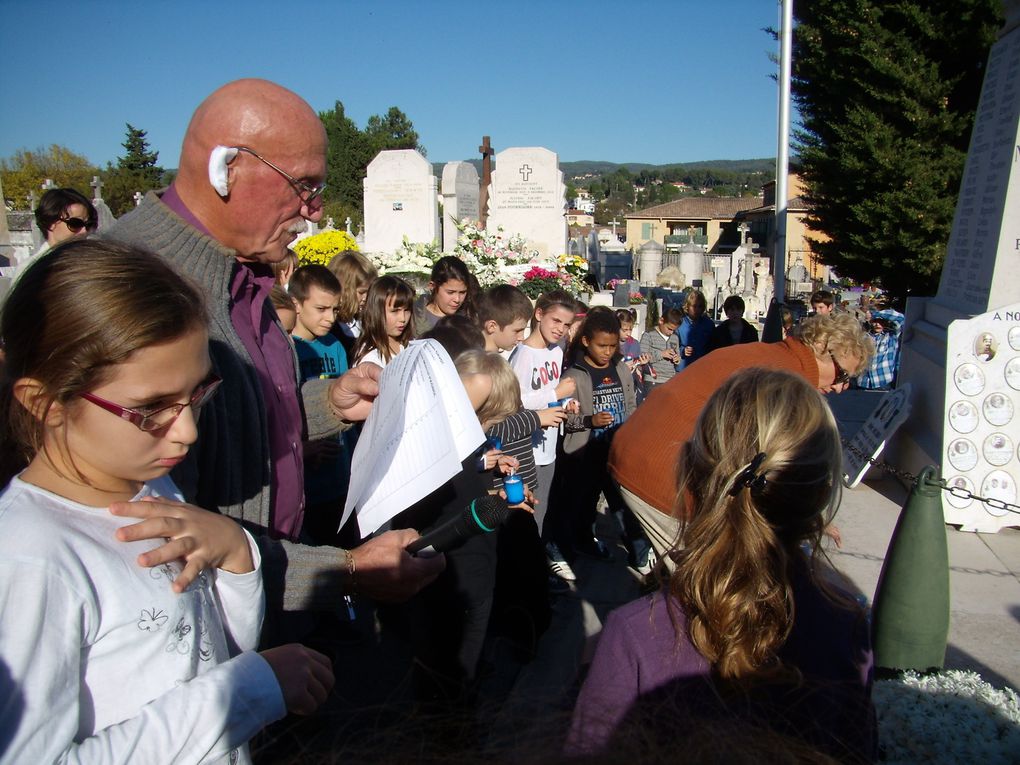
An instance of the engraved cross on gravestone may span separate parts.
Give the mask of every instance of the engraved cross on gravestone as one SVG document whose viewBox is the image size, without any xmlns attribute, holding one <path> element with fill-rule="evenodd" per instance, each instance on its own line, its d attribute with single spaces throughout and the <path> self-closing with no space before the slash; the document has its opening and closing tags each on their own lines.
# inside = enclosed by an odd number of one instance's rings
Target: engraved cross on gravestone
<svg viewBox="0 0 1020 765">
<path fill-rule="evenodd" d="M 528 181 L 531 173 L 534 171 L 529 165 L 525 164 L 521 166 L 519 171 L 522 177 L 523 181 Z"/>
</svg>

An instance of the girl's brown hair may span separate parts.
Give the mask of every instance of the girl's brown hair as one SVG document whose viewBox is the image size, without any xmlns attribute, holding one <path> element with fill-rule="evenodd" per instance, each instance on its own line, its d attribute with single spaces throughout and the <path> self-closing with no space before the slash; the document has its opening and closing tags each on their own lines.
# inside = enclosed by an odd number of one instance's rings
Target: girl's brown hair
<svg viewBox="0 0 1020 765">
<path fill-rule="evenodd" d="M 331 259 L 327 267 L 336 277 L 340 283 L 341 289 L 338 309 L 337 320 L 346 323 L 352 321 L 359 311 L 358 289 L 369 287 L 378 276 L 378 271 L 368 258 L 355 250 L 347 250 L 338 254 Z"/>
<path fill-rule="evenodd" d="M 783 670 L 776 654 L 789 635 L 793 620 L 792 577 L 796 566 L 813 567 L 822 558 L 819 546 L 822 531 L 838 505 L 842 459 L 839 435 L 831 412 L 819 393 L 801 378 L 790 373 L 756 368 L 736 373 L 708 400 L 679 463 L 678 517 L 683 519 L 676 567 L 667 587 L 686 615 L 688 638 L 722 678 L 737 679 Z M 763 453 L 754 473 L 762 478 L 747 485 L 737 477 Z M 807 560 L 800 546 L 806 541 L 816 552 Z"/>
<path fill-rule="evenodd" d="M 552 290 L 541 295 L 536 301 L 532 315 L 532 327 L 537 326 L 535 320 L 537 312 L 545 312 L 556 307 L 562 307 L 576 314 L 579 308 L 578 301 L 572 297 L 569 293 L 564 290 Z"/>
<path fill-rule="evenodd" d="M 390 350 L 389 337 L 386 330 L 386 317 L 387 303 L 392 297 L 395 307 L 413 310 L 414 292 L 410 285 L 399 277 L 388 275 L 377 278 L 370 287 L 362 314 L 362 332 L 354 346 L 352 357 L 354 361 L 352 366 L 357 365 L 367 353 L 374 349 L 378 350 L 383 359 L 388 363 L 394 355 Z M 401 336 L 397 340 L 404 347 L 413 339 L 414 331 L 413 315 L 409 320 Z"/>
<path fill-rule="evenodd" d="M 136 248 L 102 240 L 69 240 L 40 257 L 23 274 L 9 294 L 0 317 L 0 334 L 6 359 L 0 391 L 0 485 L 5 484 L 43 448 L 44 421 L 54 402 L 64 405 L 104 383 L 114 366 L 126 362 L 137 350 L 177 339 L 207 324 L 205 305 L 200 292 L 157 256 Z M 40 381 L 44 391 L 43 406 L 33 415 L 13 396 L 13 384 L 23 377 Z"/>
</svg>

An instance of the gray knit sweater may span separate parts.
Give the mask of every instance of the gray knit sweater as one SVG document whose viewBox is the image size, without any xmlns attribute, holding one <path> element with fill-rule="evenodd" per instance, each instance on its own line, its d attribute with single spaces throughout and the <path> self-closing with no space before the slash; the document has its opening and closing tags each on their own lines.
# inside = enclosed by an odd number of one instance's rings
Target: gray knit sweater
<svg viewBox="0 0 1020 765">
<path fill-rule="evenodd" d="M 104 237 L 156 252 L 204 291 L 210 321 L 210 352 L 214 372 L 224 380 L 219 393 L 203 408 L 199 428 L 199 438 L 173 476 L 187 499 L 200 507 L 225 513 L 243 523 L 259 541 L 267 601 L 271 608 L 290 610 L 335 610 L 343 593 L 346 560 L 344 551 L 331 547 L 314 547 L 269 538 L 271 461 L 267 417 L 257 372 L 230 319 L 230 285 L 237 253 L 196 230 L 162 203 L 156 193 L 149 192 L 140 205 L 104 232 Z M 336 432 L 343 426 L 328 406 L 328 380 L 312 380 L 301 387 L 308 437 L 314 440 Z M 297 376 L 298 363 L 295 355 L 294 369 Z M 267 300 L 265 310 L 273 312 Z"/>
</svg>

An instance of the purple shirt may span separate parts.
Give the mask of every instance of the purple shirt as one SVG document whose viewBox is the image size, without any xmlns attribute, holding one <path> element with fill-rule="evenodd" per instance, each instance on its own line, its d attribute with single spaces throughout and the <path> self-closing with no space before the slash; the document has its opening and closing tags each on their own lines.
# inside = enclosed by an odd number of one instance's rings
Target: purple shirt
<svg viewBox="0 0 1020 765">
<path fill-rule="evenodd" d="M 750 697 L 719 704 L 711 667 L 686 638 L 686 618 L 674 600 L 675 627 L 663 593 L 639 599 L 612 612 L 605 623 L 589 673 L 580 692 L 566 746 L 566 754 L 611 754 L 643 740 L 645 746 L 658 735 L 681 744 L 685 729 L 699 728 L 712 719 L 741 720 L 750 725 L 765 725 L 785 735 L 803 739 L 843 761 L 874 760 L 877 732 L 871 702 L 871 653 L 867 624 L 859 612 L 838 607 L 802 576 L 793 582 L 796 618 L 790 635 L 778 653 L 783 663 L 801 670 L 805 681 L 800 686 L 762 684 Z M 640 762 L 642 752 L 630 752 Z"/>
<path fill-rule="evenodd" d="M 302 431 L 304 420 L 300 402 L 293 350 L 288 339 L 276 319 L 275 312 L 267 298 L 274 283 L 272 269 L 266 264 L 239 262 L 235 264 L 230 286 L 230 315 L 233 328 L 248 352 L 260 381 L 266 413 L 271 459 L 271 532 L 276 536 L 296 540 L 301 530 L 304 512 Z M 185 205 L 172 184 L 160 199 L 178 215 L 206 235 L 213 236 Z"/>
</svg>

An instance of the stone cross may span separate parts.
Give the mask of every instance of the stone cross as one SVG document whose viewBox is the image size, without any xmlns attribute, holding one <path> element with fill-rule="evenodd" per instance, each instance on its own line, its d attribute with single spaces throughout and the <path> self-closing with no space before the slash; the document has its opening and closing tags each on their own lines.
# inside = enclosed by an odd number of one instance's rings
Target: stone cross
<svg viewBox="0 0 1020 765">
<path fill-rule="evenodd" d="M 689 239 L 689 244 L 693 244 L 696 228 L 694 225 L 689 225 L 687 228 Z"/>
<path fill-rule="evenodd" d="M 490 136 L 483 136 L 482 143 L 478 149 L 482 155 L 482 165 L 483 169 L 482 182 L 480 197 L 480 220 L 481 228 L 485 229 L 488 215 L 488 191 L 491 180 L 491 176 L 492 168 L 491 159 L 495 152 L 494 148 L 490 145 Z"/>
<path fill-rule="evenodd" d="M 46 178 L 41 187 L 45 191 L 52 189 L 57 188 L 55 184 L 51 178 Z"/>
<path fill-rule="evenodd" d="M 747 234 L 749 230 L 749 225 L 745 222 L 743 222 L 736 227 L 740 233 L 741 239 L 741 245 L 745 245 L 747 241 Z"/>
<path fill-rule="evenodd" d="M 29 210 L 34 210 L 37 205 L 37 198 L 35 193 L 33 189 L 27 196 L 26 194 L 26 199 L 28 203 Z"/>
<path fill-rule="evenodd" d="M 352 219 L 348 216 L 345 220 L 346 232 L 349 236 L 353 233 L 351 228 L 352 224 Z"/>
<path fill-rule="evenodd" d="M 613 227 L 612 231 L 614 236 L 616 235 L 616 227 L 619 223 L 620 222 L 615 219 L 615 215 L 613 220 L 609 221 L 609 224 Z"/>
<path fill-rule="evenodd" d="M 140 191 L 136 191 L 133 196 L 136 206 L 140 205 L 144 197 L 144 196 Z"/>
<path fill-rule="evenodd" d="M 99 176 L 94 176 L 90 185 L 94 191 L 93 201 L 102 201 L 102 188 L 103 184 Z"/>
<path fill-rule="evenodd" d="M 523 181 L 528 181 L 531 173 L 534 171 L 529 165 L 525 164 L 521 166 L 519 171 L 522 177 Z"/>
</svg>

